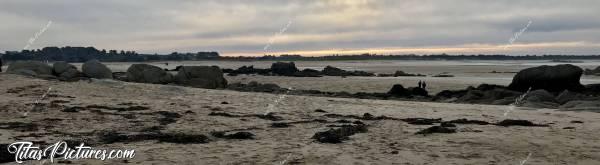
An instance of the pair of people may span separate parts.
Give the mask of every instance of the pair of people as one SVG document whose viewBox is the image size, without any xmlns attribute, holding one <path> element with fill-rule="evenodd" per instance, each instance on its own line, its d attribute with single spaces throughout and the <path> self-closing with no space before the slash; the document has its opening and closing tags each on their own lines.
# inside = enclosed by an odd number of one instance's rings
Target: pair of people
<svg viewBox="0 0 600 165">
<path fill-rule="evenodd" d="M 418 83 L 418 87 L 421 88 L 425 89 L 427 85 L 425 81 L 421 81 L 421 79 Z"/>
</svg>

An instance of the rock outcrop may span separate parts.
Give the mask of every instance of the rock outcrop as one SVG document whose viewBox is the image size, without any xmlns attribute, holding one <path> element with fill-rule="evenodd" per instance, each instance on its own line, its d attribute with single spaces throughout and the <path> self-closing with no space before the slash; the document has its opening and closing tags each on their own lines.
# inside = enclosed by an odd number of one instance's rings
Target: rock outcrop
<svg viewBox="0 0 600 165">
<path fill-rule="evenodd" d="M 82 67 L 82 71 L 84 74 L 86 76 L 90 78 L 103 79 L 113 79 L 112 72 L 108 67 L 101 63 L 97 60 L 91 60 L 86 62 L 85 62 Z"/>
<path fill-rule="evenodd" d="M 219 67 L 215 66 L 184 66 L 179 69 L 178 73 L 175 77 L 175 82 L 182 85 L 194 87 L 213 89 L 219 88 L 223 88 L 227 87 L 227 80 L 223 77 L 223 73 Z"/>
<path fill-rule="evenodd" d="M 160 84 L 167 84 L 172 82 L 173 81 L 173 77 L 172 75 L 161 68 L 156 66 L 145 64 L 133 64 L 128 68 L 127 73 L 127 80 L 131 82 L 145 83 Z"/>
<path fill-rule="evenodd" d="M 528 90 L 530 87 L 534 90 L 539 89 L 543 89 L 555 93 L 561 92 L 565 90 L 575 91 L 576 92 L 581 91 L 585 88 L 580 82 L 580 78 L 583 74 L 583 70 L 579 67 L 569 64 L 565 64 L 566 65 L 546 66 L 547 65 L 536 67 L 530 68 L 522 70 L 514 76 L 512 83 L 509 85 L 509 89 L 523 92 Z"/>
<path fill-rule="evenodd" d="M 295 73 L 299 71 L 296 67 L 294 62 L 287 63 L 283 62 L 276 62 L 271 65 L 271 70 L 273 74 L 275 74 L 285 76 L 293 76 L 294 74 Z"/>
</svg>

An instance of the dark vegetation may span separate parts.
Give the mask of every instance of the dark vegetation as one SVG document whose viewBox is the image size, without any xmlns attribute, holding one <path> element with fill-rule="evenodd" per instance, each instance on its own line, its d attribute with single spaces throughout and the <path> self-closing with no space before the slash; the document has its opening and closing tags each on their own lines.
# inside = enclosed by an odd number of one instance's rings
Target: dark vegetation
<svg viewBox="0 0 600 165">
<path fill-rule="evenodd" d="M 134 51 L 114 50 L 99 50 L 93 47 L 60 47 L 46 47 L 42 49 L 15 51 L 7 51 L 4 53 L 0 53 L 4 60 L 10 61 L 25 60 L 50 61 L 83 62 L 93 59 L 97 59 L 104 62 L 130 62 L 153 61 L 177 61 L 200 60 L 223 60 L 242 61 L 265 60 L 294 61 L 323 61 L 346 60 L 548 60 L 561 61 L 577 59 L 579 60 L 600 59 L 600 55 L 528 55 L 520 56 L 498 55 L 450 55 L 446 54 L 428 55 L 403 54 L 401 55 L 381 55 L 371 54 L 349 55 L 334 55 L 315 57 L 309 57 L 298 55 L 266 55 L 259 57 L 246 57 L 242 56 L 236 57 L 221 57 L 218 52 L 210 52 L 182 53 L 174 52 L 170 54 L 141 54 Z"/>
</svg>

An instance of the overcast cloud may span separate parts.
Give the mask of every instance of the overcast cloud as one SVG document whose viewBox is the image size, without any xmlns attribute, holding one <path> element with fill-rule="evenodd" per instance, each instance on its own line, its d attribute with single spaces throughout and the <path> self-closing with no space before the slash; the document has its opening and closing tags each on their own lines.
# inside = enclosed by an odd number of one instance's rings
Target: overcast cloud
<svg viewBox="0 0 600 165">
<path fill-rule="evenodd" d="M 144 53 L 155 53 L 217 51 L 224 55 L 256 55 L 280 53 L 298 53 L 307 55 L 376 53 L 381 54 L 429 54 L 433 53 L 466 54 L 482 53 L 489 54 L 600 54 L 600 0 L 529 0 L 517 1 L 479 0 L 294 0 L 287 1 L 280 0 L 1 0 L 0 5 L 0 51 L 23 49 L 31 37 L 52 20 L 52 25 L 30 46 L 35 49 L 47 46 L 93 46 L 100 49 L 118 49 L 133 50 Z M 533 23 L 508 49 L 502 49 L 513 35 L 526 26 L 529 21 Z M 275 35 L 291 21 L 291 25 L 280 35 Z M 262 50 L 270 40 L 274 40 L 267 51 Z"/>
</svg>

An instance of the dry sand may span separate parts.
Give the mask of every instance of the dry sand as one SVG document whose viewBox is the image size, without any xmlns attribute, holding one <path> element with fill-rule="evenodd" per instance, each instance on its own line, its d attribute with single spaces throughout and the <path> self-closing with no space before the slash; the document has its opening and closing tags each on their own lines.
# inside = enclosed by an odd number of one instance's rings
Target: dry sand
<svg viewBox="0 0 600 165">
<path fill-rule="evenodd" d="M 0 73 L 0 123 L 19 122 L 39 124 L 40 130 L 23 132 L 11 129 L 0 129 L 0 143 L 7 144 L 19 141 L 42 141 L 48 143 L 75 138 L 95 138 L 95 134 L 102 131 L 135 132 L 158 125 L 159 115 L 147 115 L 159 111 L 174 112 L 183 115 L 173 123 L 166 125 L 162 132 L 175 132 L 207 134 L 212 131 L 245 130 L 256 135 L 255 140 L 229 140 L 214 138 L 207 144 L 184 144 L 162 143 L 150 140 L 127 143 L 99 144 L 91 145 L 97 148 L 136 149 L 136 157 L 127 163 L 138 164 L 345 164 L 519 164 L 531 153 L 525 164 L 600 164 L 600 114 L 589 112 L 567 112 L 544 109 L 540 110 L 515 110 L 510 112 L 507 118 L 503 115 L 508 106 L 474 105 L 394 101 L 294 96 L 283 97 L 273 112 L 287 121 L 322 119 L 336 121 L 313 111 L 320 108 L 330 113 L 349 115 L 361 115 L 368 112 L 376 116 L 383 115 L 397 118 L 420 117 L 448 120 L 464 118 L 496 122 L 509 118 L 530 120 L 536 123 L 551 123 L 549 127 L 503 127 L 491 125 L 458 125 L 460 132 L 452 134 L 415 135 L 414 133 L 430 126 L 424 125 L 411 125 L 404 122 L 391 120 L 363 121 L 368 126 L 368 132 L 352 135 L 349 140 L 339 144 L 327 144 L 316 142 L 311 138 L 315 132 L 327 130 L 326 123 L 311 123 L 297 124 L 287 128 L 270 128 L 271 121 L 253 117 L 234 118 L 207 115 L 218 108 L 222 112 L 234 114 L 264 114 L 268 104 L 273 104 L 279 95 L 241 92 L 107 81 L 84 81 L 69 83 L 34 79 L 21 76 Z M 94 105 L 117 106 L 122 103 L 149 107 L 149 110 L 117 112 L 101 110 L 112 114 L 102 114 L 97 111 L 85 110 L 73 113 L 60 111 L 66 106 L 83 106 Z M 42 101 L 42 111 L 31 111 L 32 105 L 49 87 L 52 87 L 49 97 Z M 119 160 L 103 162 L 96 160 L 73 160 L 74 164 L 86 164 L 125 163 Z M 124 114 L 134 115 L 134 118 L 123 118 Z M 29 164 L 38 164 L 38 161 L 28 161 Z M 584 123 L 571 123 L 575 119 Z M 62 104 L 56 100 L 68 101 Z"/>
</svg>

